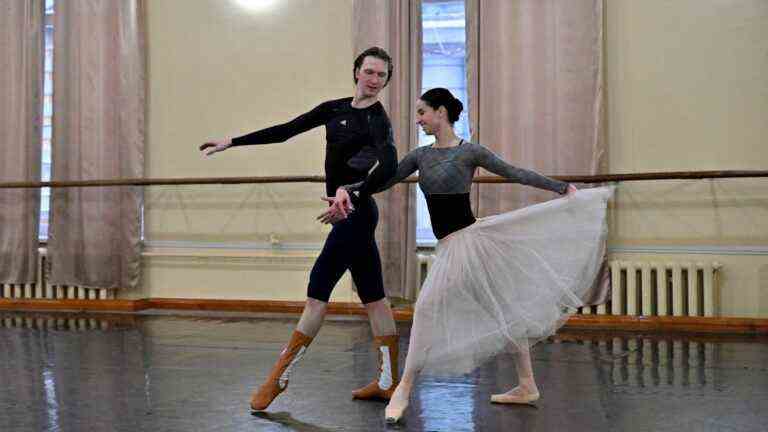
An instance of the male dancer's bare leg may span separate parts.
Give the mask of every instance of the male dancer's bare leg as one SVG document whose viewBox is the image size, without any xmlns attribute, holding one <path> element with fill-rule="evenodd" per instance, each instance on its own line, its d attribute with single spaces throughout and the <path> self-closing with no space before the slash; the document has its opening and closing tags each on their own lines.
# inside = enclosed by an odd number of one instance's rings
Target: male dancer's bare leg
<svg viewBox="0 0 768 432">
<path fill-rule="evenodd" d="M 392 311 L 388 300 L 385 298 L 377 301 L 365 304 L 366 311 L 368 315 L 374 336 L 385 336 L 394 335 L 397 333 Z"/>
<path fill-rule="evenodd" d="M 328 307 L 328 303 L 312 298 L 307 298 L 305 306 L 300 319 L 297 325 L 296 330 L 311 338 L 315 337 L 319 331 L 323 323 L 326 312 Z"/>
</svg>

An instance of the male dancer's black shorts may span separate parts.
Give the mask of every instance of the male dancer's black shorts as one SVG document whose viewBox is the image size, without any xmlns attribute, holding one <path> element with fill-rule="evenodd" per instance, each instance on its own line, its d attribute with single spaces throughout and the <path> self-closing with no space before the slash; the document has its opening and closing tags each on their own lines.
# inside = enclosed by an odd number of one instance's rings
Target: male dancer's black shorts
<svg viewBox="0 0 768 432">
<path fill-rule="evenodd" d="M 346 270 L 350 271 L 361 301 L 365 304 L 383 299 L 385 295 L 383 284 L 380 255 L 375 240 L 375 231 L 378 221 L 378 208 L 373 198 L 365 197 L 355 202 L 355 210 L 349 214 L 347 218 L 335 224 L 327 238 L 321 253 L 315 263 L 311 272 L 307 296 L 327 303 L 332 291 Z"/>
</svg>

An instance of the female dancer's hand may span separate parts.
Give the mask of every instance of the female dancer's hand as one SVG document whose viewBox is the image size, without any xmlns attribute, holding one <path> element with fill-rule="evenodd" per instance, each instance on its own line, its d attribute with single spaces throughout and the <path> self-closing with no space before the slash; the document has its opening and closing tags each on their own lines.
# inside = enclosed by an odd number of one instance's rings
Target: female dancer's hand
<svg viewBox="0 0 768 432">
<path fill-rule="evenodd" d="M 210 156 L 215 153 L 223 151 L 230 147 L 232 144 L 231 138 L 224 138 L 226 139 L 208 141 L 201 145 L 200 144 L 199 150 L 203 152 L 206 156 Z"/>
<path fill-rule="evenodd" d="M 569 197 L 573 196 L 577 191 L 578 190 L 573 184 L 569 184 L 567 188 L 566 195 Z"/>
<path fill-rule="evenodd" d="M 347 191 L 343 188 L 338 188 L 335 197 L 332 198 L 328 197 L 322 197 L 321 199 L 330 203 L 332 203 L 327 210 L 317 217 L 319 221 L 326 224 L 331 223 L 335 223 L 346 218 L 349 212 L 353 211 L 354 207 L 352 206 L 351 199 Z"/>
</svg>

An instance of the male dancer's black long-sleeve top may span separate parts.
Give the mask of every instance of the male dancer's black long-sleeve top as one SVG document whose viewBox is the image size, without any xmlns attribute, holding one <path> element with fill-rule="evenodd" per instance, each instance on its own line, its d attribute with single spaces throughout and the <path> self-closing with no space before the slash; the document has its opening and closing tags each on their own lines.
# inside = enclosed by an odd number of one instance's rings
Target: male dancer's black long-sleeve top
<svg viewBox="0 0 768 432">
<path fill-rule="evenodd" d="M 365 108 L 359 109 L 351 107 L 352 97 L 324 102 L 312 110 L 287 123 L 267 128 L 232 140 L 232 146 L 283 142 L 296 135 L 321 125 L 326 125 L 326 156 L 325 160 L 326 192 L 328 196 L 334 196 L 337 188 L 346 184 L 359 182 L 358 195 L 352 199 L 357 203 L 356 210 L 348 218 L 334 225 L 310 274 L 307 296 L 327 303 L 333 289 L 345 271 L 349 270 L 358 288 L 358 294 L 364 304 L 379 301 L 385 297 L 380 258 L 374 235 L 378 219 L 378 210 L 371 194 L 386 184 L 397 170 L 397 154 L 394 146 L 391 125 L 386 113 L 379 102 Z"/>
<path fill-rule="evenodd" d="M 369 196 L 372 192 L 386 184 L 396 171 L 397 165 L 397 154 L 394 145 L 391 125 L 388 116 L 379 101 L 366 108 L 355 108 L 351 106 L 352 97 L 325 102 L 308 112 L 286 123 L 267 128 L 233 139 L 232 146 L 253 145 L 283 142 L 296 135 L 322 125 L 326 125 L 326 156 L 325 161 L 326 191 L 329 196 L 334 196 L 337 188 L 346 184 L 362 182 L 358 190 L 360 196 Z"/>
</svg>

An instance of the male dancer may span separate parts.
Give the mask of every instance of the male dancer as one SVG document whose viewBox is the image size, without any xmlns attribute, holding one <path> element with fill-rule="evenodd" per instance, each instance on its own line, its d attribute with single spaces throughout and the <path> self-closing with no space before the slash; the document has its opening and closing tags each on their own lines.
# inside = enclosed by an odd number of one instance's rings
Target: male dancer
<svg viewBox="0 0 768 432">
<path fill-rule="evenodd" d="M 380 257 L 374 235 L 378 219 L 378 209 L 370 193 L 385 184 L 394 175 L 397 165 L 397 156 L 390 121 L 377 96 L 391 79 L 393 68 L 391 57 L 382 48 L 372 47 L 361 53 L 356 59 L 353 66 L 355 93 L 352 97 L 328 101 L 289 122 L 264 129 L 239 137 L 206 142 L 199 148 L 208 156 L 235 146 L 278 143 L 316 127 L 325 125 L 327 138 L 325 168 L 327 197 L 333 197 L 339 186 L 363 181 L 354 199 L 355 211 L 332 219 L 333 227 L 311 272 L 306 304 L 297 327 L 266 380 L 252 396 L 250 406 L 255 411 L 264 410 L 287 386 L 291 369 L 301 358 L 321 327 L 331 292 L 345 271 L 349 269 L 368 314 L 380 357 L 380 375 L 366 386 L 353 392 L 354 397 L 360 399 L 389 399 L 397 383 L 398 336 L 390 305 L 384 294 Z"/>
</svg>

